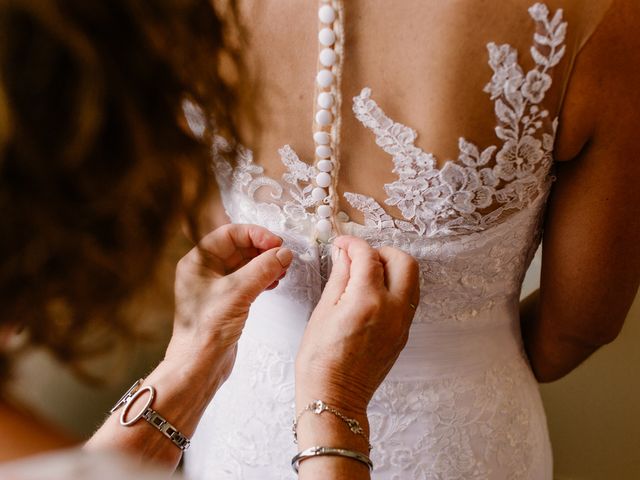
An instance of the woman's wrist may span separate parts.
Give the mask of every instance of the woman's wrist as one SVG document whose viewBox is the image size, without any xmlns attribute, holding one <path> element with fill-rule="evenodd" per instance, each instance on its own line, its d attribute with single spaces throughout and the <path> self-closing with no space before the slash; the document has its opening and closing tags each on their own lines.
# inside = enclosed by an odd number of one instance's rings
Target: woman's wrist
<svg viewBox="0 0 640 480">
<path fill-rule="evenodd" d="M 194 338 L 195 336 L 178 335 L 174 333 L 166 350 L 162 364 L 166 370 L 174 370 L 184 377 L 196 380 L 211 388 L 219 388 L 229 374 L 230 369 L 229 362 L 234 358 L 234 348 L 223 345 L 213 341 L 209 342 L 201 338 Z"/>
<path fill-rule="evenodd" d="M 296 387 L 296 428 L 297 442 L 300 450 L 313 446 L 323 446 L 349 448 L 365 453 L 369 452 L 369 425 L 366 407 L 358 404 L 351 404 L 343 397 L 325 393 L 318 389 L 313 390 Z"/>
<path fill-rule="evenodd" d="M 144 379 L 142 386 L 151 386 L 155 391 L 155 397 L 149 406 L 189 439 L 192 436 L 207 406 L 226 377 L 227 369 L 222 366 L 231 356 L 227 349 L 209 349 L 204 351 L 194 348 L 188 353 L 189 344 L 174 336 L 171 341 L 164 360 Z M 94 449 L 117 449 L 147 461 L 157 461 L 175 467 L 181 456 L 182 451 L 160 432 L 142 419 L 127 427 L 120 426 L 119 419 L 124 407 L 120 407 L 105 423 L 87 443 L 85 448 Z M 131 401 L 127 418 L 131 418 L 143 409 L 150 396 L 146 393 Z"/>
<path fill-rule="evenodd" d="M 357 388 L 346 388 L 335 382 L 328 381 L 328 375 L 309 375 L 296 372 L 296 403 L 298 407 L 303 408 L 310 403 L 316 400 L 320 400 L 347 414 L 359 417 L 366 417 L 366 414 L 370 398 L 364 391 Z"/>
<path fill-rule="evenodd" d="M 92 450 L 118 450 L 146 462 L 159 462 L 175 468 L 182 454 L 182 450 L 153 425 L 141 418 L 128 426 L 124 426 L 119 422 L 123 414 L 126 421 L 133 419 L 147 407 L 151 408 L 181 434 L 188 439 L 192 436 L 208 402 L 215 392 L 215 387 L 198 382 L 197 377 L 193 376 L 189 368 L 163 361 L 144 379 L 138 391 L 142 393 L 131 398 L 125 407 L 121 405 L 105 422 L 102 426 L 85 444 L 85 448 Z M 145 391 L 143 387 L 152 387 L 154 396 L 150 399 L 151 391 Z"/>
<path fill-rule="evenodd" d="M 299 394 L 296 400 L 298 412 L 305 412 L 296 419 L 296 432 L 298 448 L 301 452 L 311 447 L 328 447 L 348 450 L 368 456 L 370 451 L 369 438 L 369 425 L 366 411 L 360 408 L 339 410 L 338 405 L 332 404 L 328 401 L 322 400 L 330 409 L 340 412 L 340 416 L 325 410 L 318 414 L 314 410 L 314 401 L 323 399 L 323 395 L 318 394 L 316 399 L 313 395 Z M 369 469 L 367 465 L 352 458 L 336 456 L 315 456 L 302 460 L 298 465 L 300 478 L 369 478 Z M 353 423 L 346 421 L 345 418 L 357 421 L 357 425 L 363 430 L 361 434 L 355 433 L 352 429 Z"/>
<path fill-rule="evenodd" d="M 204 363 L 196 361 L 181 362 L 171 358 L 166 358 L 145 378 L 145 384 L 151 384 L 158 390 L 159 394 L 163 391 L 176 398 L 182 397 L 191 410 L 204 410 L 226 378 L 217 363 Z"/>
</svg>

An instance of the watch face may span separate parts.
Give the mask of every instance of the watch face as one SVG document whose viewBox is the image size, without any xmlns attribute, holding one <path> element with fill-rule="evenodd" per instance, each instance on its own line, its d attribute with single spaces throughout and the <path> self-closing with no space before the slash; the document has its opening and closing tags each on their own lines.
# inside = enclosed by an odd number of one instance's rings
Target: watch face
<svg viewBox="0 0 640 480">
<path fill-rule="evenodd" d="M 112 408 L 109 413 L 113 413 L 119 408 L 123 405 L 126 404 L 130 397 L 138 390 L 140 386 L 143 382 L 143 379 L 140 379 L 135 382 L 119 400 Z"/>
</svg>

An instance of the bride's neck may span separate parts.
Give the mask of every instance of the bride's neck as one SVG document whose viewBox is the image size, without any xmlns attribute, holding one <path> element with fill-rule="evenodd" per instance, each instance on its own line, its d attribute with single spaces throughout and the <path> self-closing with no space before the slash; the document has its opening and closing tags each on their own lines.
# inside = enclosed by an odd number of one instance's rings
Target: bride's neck
<svg viewBox="0 0 640 480">
<path fill-rule="evenodd" d="M 34 414 L 24 407 L 10 400 L 4 396 L 0 395 L 0 462 L 10 461 L 23 457 L 71 446 L 75 443 L 70 437 Z"/>
</svg>

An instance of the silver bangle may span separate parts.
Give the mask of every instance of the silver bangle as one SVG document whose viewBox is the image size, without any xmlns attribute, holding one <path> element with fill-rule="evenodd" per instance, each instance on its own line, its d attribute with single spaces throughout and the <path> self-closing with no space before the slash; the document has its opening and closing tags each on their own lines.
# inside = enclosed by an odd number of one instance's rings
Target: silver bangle
<svg viewBox="0 0 640 480">
<path fill-rule="evenodd" d="M 359 452 L 341 448 L 336 448 L 319 446 L 315 446 L 306 449 L 300 452 L 292 458 L 291 463 L 292 467 L 296 474 L 299 472 L 299 464 L 303 461 L 310 458 L 321 456 L 337 456 L 350 459 L 355 460 L 367 466 L 371 472 L 373 469 L 373 464 L 370 458 L 366 455 Z"/>
<path fill-rule="evenodd" d="M 151 407 L 156 394 L 155 388 L 149 385 L 142 387 L 143 378 L 136 381 L 110 411 L 111 414 L 124 405 L 123 409 L 120 416 L 120 425 L 129 427 L 141 419 L 145 420 L 171 440 L 177 447 L 184 451 L 190 446 L 190 440 L 168 421 L 154 410 Z M 132 404 L 145 391 L 149 391 L 149 397 L 145 405 L 138 414 L 129 420 L 125 420 Z"/>
</svg>

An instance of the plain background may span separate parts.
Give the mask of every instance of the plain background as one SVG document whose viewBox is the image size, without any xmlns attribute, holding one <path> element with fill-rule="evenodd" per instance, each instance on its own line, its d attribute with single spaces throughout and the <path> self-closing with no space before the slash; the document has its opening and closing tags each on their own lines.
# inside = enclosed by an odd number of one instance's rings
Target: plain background
<svg viewBox="0 0 640 480">
<path fill-rule="evenodd" d="M 562 380 L 540 387 L 545 404 L 553 447 L 557 480 L 640 480 L 640 413 L 638 409 L 640 392 L 640 294 L 630 312 L 622 334 L 614 343 L 603 348 L 584 364 Z M 12 391 L 46 417 L 78 435 L 87 436 L 97 427 L 108 410 L 134 380 L 144 375 L 161 358 L 170 330 L 170 304 L 162 305 L 154 301 L 154 309 L 136 313 L 145 324 L 156 325 L 155 340 L 128 347 L 126 356 L 114 354 L 110 358 L 102 360 L 101 370 L 109 373 L 107 386 L 97 389 L 82 384 L 42 354 L 35 354 L 26 358 L 19 367 Z M 538 253 L 527 275 L 522 296 L 538 287 L 540 258 Z M 170 261 L 166 270 L 173 271 Z M 116 375 L 115 371 L 126 372 Z"/>
</svg>

